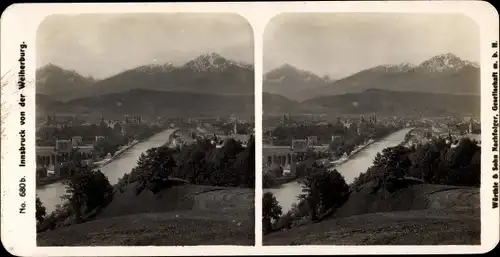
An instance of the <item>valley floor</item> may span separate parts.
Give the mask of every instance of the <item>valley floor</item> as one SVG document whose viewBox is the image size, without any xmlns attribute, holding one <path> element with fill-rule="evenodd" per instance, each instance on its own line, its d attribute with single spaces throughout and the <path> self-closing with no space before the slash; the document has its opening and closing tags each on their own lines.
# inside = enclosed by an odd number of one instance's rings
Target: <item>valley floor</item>
<svg viewBox="0 0 500 257">
<path fill-rule="evenodd" d="M 254 245 L 254 190 L 243 188 L 230 188 L 194 185 L 182 185 L 163 190 L 156 196 L 147 190 L 136 196 L 132 184 L 122 193 L 117 193 L 111 203 L 99 214 L 95 220 L 50 231 L 39 233 L 37 237 L 37 245 L 42 246 L 101 246 L 124 245 L 161 245 L 165 246 L 176 245 Z"/>
</svg>

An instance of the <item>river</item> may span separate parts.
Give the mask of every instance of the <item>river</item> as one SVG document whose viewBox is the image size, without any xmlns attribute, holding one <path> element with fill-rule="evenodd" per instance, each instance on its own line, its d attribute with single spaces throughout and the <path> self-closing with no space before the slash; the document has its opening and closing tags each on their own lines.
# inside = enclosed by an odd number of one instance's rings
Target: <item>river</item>
<svg viewBox="0 0 500 257">
<path fill-rule="evenodd" d="M 161 146 L 167 142 L 175 129 L 168 129 L 157 134 L 142 142 L 136 144 L 119 155 L 116 159 L 100 168 L 100 169 L 108 178 L 111 184 L 113 185 L 117 183 L 119 178 L 121 178 L 125 173 L 129 173 L 133 167 L 135 167 L 138 159 L 141 154 L 151 148 Z M 47 213 L 50 213 L 55 210 L 56 205 L 61 203 L 61 199 L 60 197 L 64 195 L 66 190 L 64 185 L 60 182 L 50 184 L 37 188 L 36 192 L 46 209 Z"/>
<path fill-rule="evenodd" d="M 335 168 L 343 175 L 347 184 L 351 183 L 359 174 L 366 171 L 372 164 L 374 157 L 385 148 L 395 146 L 402 142 L 405 136 L 412 128 L 406 128 L 393 133 L 386 137 L 373 143 L 357 153 L 353 156 L 350 157 L 350 160 Z M 283 185 L 278 188 L 264 189 L 263 192 L 272 192 L 282 208 L 283 214 L 289 211 L 292 204 L 298 202 L 297 197 L 303 191 L 300 183 L 295 181 Z"/>
</svg>

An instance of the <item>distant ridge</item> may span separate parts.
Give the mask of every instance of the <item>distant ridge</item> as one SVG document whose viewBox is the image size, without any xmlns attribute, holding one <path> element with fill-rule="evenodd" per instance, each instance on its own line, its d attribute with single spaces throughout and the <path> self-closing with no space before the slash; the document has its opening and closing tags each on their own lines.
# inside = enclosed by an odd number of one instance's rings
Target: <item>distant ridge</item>
<svg viewBox="0 0 500 257">
<path fill-rule="evenodd" d="M 37 109 L 49 113 L 96 115 L 113 114 L 132 114 L 155 117 L 160 116 L 206 115 L 223 116 L 230 114 L 236 114 L 250 116 L 254 115 L 254 98 L 253 94 L 239 95 L 222 95 L 202 93 L 173 91 L 159 91 L 143 89 L 133 89 L 123 92 L 113 93 L 96 96 L 74 99 L 64 102 L 57 102 L 45 95 L 37 94 Z"/>
<path fill-rule="evenodd" d="M 376 113 L 380 115 L 399 116 L 442 116 L 455 115 L 476 116 L 480 115 L 480 96 L 474 95 L 457 95 L 437 93 L 406 91 L 394 91 L 378 89 L 368 89 L 362 92 L 350 93 L 317 97 L 300 102 L 293 101 L 282 96 L 266 93 L 263 96 L 263 108 L 265 113 L 270 114 L 284 114 L 291 111 L 295 114 L 305 113 L 312 114 L 356 115 Z"/>
</svg>

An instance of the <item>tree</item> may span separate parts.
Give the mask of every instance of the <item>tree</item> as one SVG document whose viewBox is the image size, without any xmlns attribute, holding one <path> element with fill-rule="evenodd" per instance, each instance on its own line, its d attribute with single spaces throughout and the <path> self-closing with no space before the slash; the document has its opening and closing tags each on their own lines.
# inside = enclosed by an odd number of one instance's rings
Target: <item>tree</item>
<svg viewBox="0 0 500 257">
<path fill-rule="evenodd" d="M 278 178 L 283 176 L 284 171 L 282 167 L 281 166 L 277 166 L 273 168 L 270 172 L 271 172 Z"/>
<path fill-rule="evenodd" d="M 174 170 L 177 166 L 173 156 L 176 151 L 165 145 L 160 147 L 148 149 L 146 153 L 141 155 L 134 171 L 137 175 L 137 179 L 139 183 L 136 193 L 137 194 L 141 193 L 146 188 L 155 194 L 165 187 L 168 182 L 169 175 L 174 173 Z"/>
<path fill-rule="evenodd" d="M 480 175 L 481 149 L 475 141 L 465 138 L 460 141 L 459 145 L 448 154 L 446 163 L 450 165 L 448 171 L 443 179 L 444 184 L 466 186 L 480 186 Z"/>
<path fill-rule="evenodd" d="M 121 127 L 120 123 L 116 123 L 113 128 L 114 133 L 117 135 L 121 135 L 122 133 L 122 125 Z"/>
<path fill-rule="evenodd" d="M 263 188 L 269 188 L 274 186 L 276 182 L 276 177 L 274 173 L 267 171 L 268 172 L 264 172 L 262 176 L 263 182 L 262 181 Z"/>
<path fill-rule="evenodd" d="M 456 148 L 452 148 L 446 142 L 444 138 L 435 138 L 433 141 L 417 147 L 412 154 L 413 160 L 413 165 L 409 171 L 409 175 L 422 179 L 427 183 L 455 185 L 468 186 L 478 186 L 480 183 L 480 156 L 481 148 L 474 142 L 466 138 L 461 140 Z"/>
<path fill-rule="evenodd" d="M 282 213 L 282 209 L 274 195 L 270 192 L 266 192 L 263 196 L 262 205 L 262 221 L 264 233 L 268 233 L 272 231 L 273 229 L 272 223 L 277 221 L 281 215 Z"/>
<path fill-rule="evenodd" d="M 89 212 L 93 210 L 106 204 L 108 200 L 110 200 L 113 193 L 113 188 L 107 178 L 100 170 L 97 170 L 92 172 L 91 176 L 89 176 L 87 184 L 84 188 L 84 192 L 86 201 L 86 208 L 85 212 Z"/>
<path fill-rule="evenodd" d="M 255 141 L 253 135 L 249 140 L 247 146 L 238 156 L 234 167 L 235 171 L 240 177 L 240 185 L 250 188 L 255 188 Z"/>
<path fill-rule="evenodd" d="M 107 177 L 99 170 L 91 170 L 88 166 L 80 165 L 76 170 L 70 178 L 70 179 L 64 182 L 66 189 L 66 193 L 62 198 L 69 201 L 76 223 L 80 223 L 82 220 L 82 215 L 91 211 L 108 203 L 113 195 L 113 189 Z"/>
<path fill-rule="evenodd" d="M 299 178 L 305 177 L 305 176 L 313 171 L 315 166 L 315 160 L 311 158 L 306 159 L 306 160 L 299 163 L 296 168 L 296 177 Z"/>
<path fill-rule="evenodd" d="M 399 145 L 398 146 L 385 148 L 382 152 L 382 154 L 378 153 L 375 158 L 373 162 L 373 166 L 368 169 L 370 173 L 373 178 L 377 179 L 379 187 L 383 187 L 391 192 L 395 189 L 393 183 L 395 180 L 402 179 L 407 173 L 412 164 L 408 157 L 409 149 L 403 146 Z"/>
<path fill-rule="evenodd" d="M 43 204 L 38 196 L 36 196 L 36 219 L 38 224 L 42 223 L 46 215 L 46 209 L 43 205 Z"/>
<path fill-rule="evenodd" d="M 220 149 L 218 149 L 213 157 L 212 166 L 213 171 L 211 175 L 211 183 L 218 186 L 220 185 L 235 186 L 239 185 L 239 177 L 234 168 L 236 161 L 237 157 L 243 150 L 241 143 L 233 139 L 228 139 L 225 143 Z"/>
<path fill-rule="evenodd" d="M 329 171 L 325 168 L 321 166 L 316 166 L 312 173 L 308 174 L 303 181 L 302 188 L 303 193 L 299 195 L 299 199 L 303 199 L 307 202 L 311 209 L 311 219 L 315 222 L 318 218 L 318 214 L 322 214 L 331 209 L 340 207 L 347 199 L 349 192 L 349 188 L 341 174 L 337 170 Z"/>
<path fill-rule="evenodd" d="M 86 180 L 91 170 L 88 166 L 83 163 L 83 157 L 76 152 L 74 150 L 71 155 L 72 159 L 70 163 L 66 166 L 67 172 L 70 176 L 70 179 L 63 182 L 66 188 L 66 194 L 61 198 L 68 200 L 70 204 L 76 223 L 80 223 L 81 221 L 82 210 L 84 207 L 85 197 L 84 192 L 84 188 L 87 182 Z"/>
<path fill-rule="evenodd" d="M 179 168 L 176 173 L 177 176 L 188 180 L 192 183 L 199 183 L 203 184 L 208 179 L 207 168 L 208 168 L 207 161 L 207 157 L 210 152 L 215 148 L 208 139 L 201 139 L 183 149 L 179 155 L 177 163 L 179 164 Z"/>
<path fill-rule="evenodd" d="M 48 174 L 47 169 L 47 168 L 43 166 L 41 167 L 37 167 L 36 170 L 36 174 L 38 178 L 43 178 L 47 177 Z"/>
</svg>

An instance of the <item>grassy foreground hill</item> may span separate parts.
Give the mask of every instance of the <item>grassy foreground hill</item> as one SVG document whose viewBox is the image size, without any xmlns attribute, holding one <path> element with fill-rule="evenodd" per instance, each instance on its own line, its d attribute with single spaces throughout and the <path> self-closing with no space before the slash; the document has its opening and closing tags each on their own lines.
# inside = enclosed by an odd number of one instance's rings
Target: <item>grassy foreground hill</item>
<svg viewBox="0 0 500 257">
<path fill-rule="evenodd" d="M 136 197 L 135 192 L 135 184 L 130 184 L 123 193 L 116 193 L 111 203 L 91 221 L 37 234 L 37 245 L 42 246 L 101 246 L 126 245 L 254 245 L 254 190 L 246 188 L 231 188 L 185 184 L 165 189 L 155 195 L 146 189 Z"/>
<path fill-rule="evenodd" d="M 343 205 L 329 218 L 317 223 L 313 223 L 269 234 L 264 236 L 264 245 L 445 245 L 480 244 L 480 207 L 479 188 L 462 187 L 426 184 L 413 185 L 390 194 L 383 191 L 372 193 L 374 183 L 369 182 L 361 190 L 352 192 L 347 202 Z"/>
</svg>

